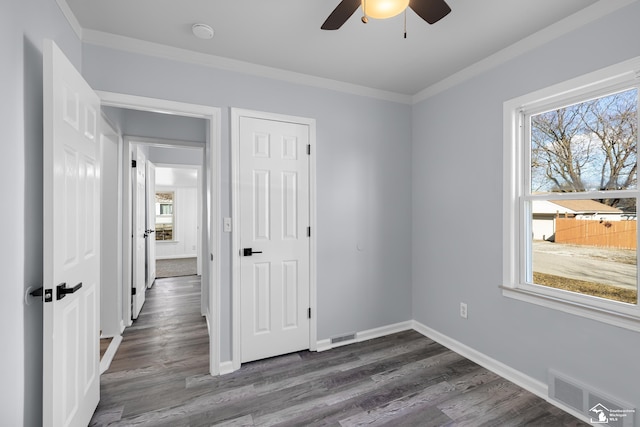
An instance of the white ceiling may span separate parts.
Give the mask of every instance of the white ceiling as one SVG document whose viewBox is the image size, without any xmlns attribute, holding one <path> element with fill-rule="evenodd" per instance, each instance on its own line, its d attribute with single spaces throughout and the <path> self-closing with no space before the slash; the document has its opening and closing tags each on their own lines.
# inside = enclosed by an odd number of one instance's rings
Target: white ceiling
<svg viewBox="0 0 640 427">
<path fill-rule="evenodd" d="M 580 26 L 580 20 L 589 21 L 626 3 L 630 0 L 446 0 L 453 11 L 437 24 L 429 25 L 410 10 L 407 14 L 408 39 L 403 39 L 403 15 L 383 21 L 372 20 L 366 25 L 360 23 L 360 9 L 338 31 L 322 31 L 319 26 L 341 0 L 58 0 L 64 12 L 71 10 L 80 26 L 83 40 L 92 43 L 125 46 L 134 42 L 115 35 L 154 43 L 185 51 L 214 56 L 218 62 L 222 58 L 231 59 L 234 64 L 249 63 L 272 69 L 302 74 L 394 93 L 411 96 L 541 30 L 578 12 L 566 21 L 568 26 Z M 215 35 L 211 40 L 196 39 L 191 32 L 191 26 L 199 21 L 214 27 Z M 560 34 L 564 23 L 553 27 Z M 149 44 L 157 55 L 159 47 Z"/>
</svg>

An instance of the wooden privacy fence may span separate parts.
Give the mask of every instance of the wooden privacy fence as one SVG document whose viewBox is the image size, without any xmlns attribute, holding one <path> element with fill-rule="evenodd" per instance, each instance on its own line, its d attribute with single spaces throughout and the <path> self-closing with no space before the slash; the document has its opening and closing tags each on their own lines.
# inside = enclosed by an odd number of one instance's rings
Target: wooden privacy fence
<svg viewBox="0 0 640 427">
<path fill-rule="evenodd" d="M 637 221 L 629 220 L 620 221 L 594 220 L 585 220 L 569 218 L 555 218 L 556 223 L 555 242 L 603 247 L 631 249 L 636 249 L 637 244 L 636 233 Z"/>
</svg>

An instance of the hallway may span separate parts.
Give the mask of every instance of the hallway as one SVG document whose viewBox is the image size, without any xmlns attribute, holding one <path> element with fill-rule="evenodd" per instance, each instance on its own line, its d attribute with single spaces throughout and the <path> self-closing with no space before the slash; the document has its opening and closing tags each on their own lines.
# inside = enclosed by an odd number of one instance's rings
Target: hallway
<svg viewBox="0 0 640 427">
<path fill-rule="evenodd" d="M 123 340 L 109 368 L 101 377 L 101 400 L 90 425 L 105 426 L 115 421 L 136 418 L 140 423 L 139 415 L 143 420 L 145 413 L 180 405 L 193 398 L 193 394 L 185 390 L 185 379 L 196 375 L 207 376 L 209 367 L 208 334 L 205 320 L 200 313 L 200 276 L 187 276 L 174 278 L 157 279 L 153 287 L 147 291 L 146 302 L 137 321 L 123 333 Z M 119 425 L 131 425 L 131 423 L 122 421 Z M 157 419 L 149 425 L 159 425 Z"/>
</svg>

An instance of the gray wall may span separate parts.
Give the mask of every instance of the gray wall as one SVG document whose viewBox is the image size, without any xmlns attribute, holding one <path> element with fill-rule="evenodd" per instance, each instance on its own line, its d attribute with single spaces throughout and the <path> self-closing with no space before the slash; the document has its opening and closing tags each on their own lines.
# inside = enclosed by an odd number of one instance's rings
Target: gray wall
<svg viewBox="0 0 640 427">
<path fill-rule="evenodd" d="M 166 147 L 150 146 L 149 149 L 148 160 L 156 164 L 196 165 L 199 166 L 204 166 L 204 149 L 192 149 L 182 148 Z"/>
<path fill-rule="evenodd" d="M 365 330 L 411 319 L 410 198 L 411 106 L 297 85 L 188 64 L 127 53 L 91 45 L 83 45 L 83 72 L 90 84 L 96 89 L 222 107 L 222 217 L 230 216 L 230 171 L 229 106 L 315 118 L 317 122 L 317 186 L 318 226 L 315 232 L 318 239 L 318 338 L 323 339 L 349 332 Z M 222 319 L 222 361 L 231 359 L 230 236 L 220 230 L 223 240 L 222 287 L 221 291 Z M 359 241 L 364 248 L 360 252 L 356 247 Z"/>
<path fill-rule="evenodd" d="M 503 297 L 498 286 L 502 284 L 502 163 L 503 101 L 630 58 L 640 55 L 640 4 L 636 3 L 610 15 L 416 105 L 413 110 L 413 313 L 414 319 L 534 378 L 546 383 L 547 370 L 551 368 L 640 407 L 640 363 L 640 337 L 638 333 Z M 458 308 L 461 301 L 468 303 L 469 320 L 459 318 Z"/>
<path fill-rule="evenodd" d="M 0 89 L 3 101 L 0 105 L 0 124 L 3 134 L 0 162 L 0 184 L 3 197 L 0 218 L 3 228 L 4 241 L 0 248 L 2 298 L 0 298 L 0 320 L 3 326 L 0 337 L 4 350 L 0 357 L 0 416 L 3 425 L 20 426 L 35 426 L 41 424 L 42 366 L 42 304 L 37 301 L 26 307 L 24 300 L 26 288 L 41 286 L 42 280 L 42 48 L 44 38 L 53 38 L 77 68 L 81 66 L 81 45 L 53 0 L 25 0 L 21 1 L 1 1 L 0 10 Z"/>
</svg>

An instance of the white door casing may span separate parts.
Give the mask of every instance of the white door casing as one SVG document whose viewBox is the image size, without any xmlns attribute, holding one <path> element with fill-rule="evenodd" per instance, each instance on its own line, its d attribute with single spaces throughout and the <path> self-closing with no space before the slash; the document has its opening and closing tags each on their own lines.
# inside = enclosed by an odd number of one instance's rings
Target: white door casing
<svg viewBox="0 0 640 427">
<path fill-rule="evenodd" d="M 310 307 L 310 241 L 308 230 L 310 223 L 309 158 L 307 151 L 309 140 L 309 125 L 248 117 L 239 117 L 239 187 L 240 247 L 241 361 L 245 362 L 310 348 L 310 320 L 307 312 Z"/>
<path fill-rule="evenodd" d="M 133 264 L 132 271 L 132 318 L 137 319 L 145 301 L 146 285 L 146 231 L 146 223 L 147 219 L 146 208 L 147 199 L 146 190 L 146 158 L 140 146 L 137 146 L 135 151 L 136 163 L 134 170 L 134 178 L 133 182 L 134 188 L 134 198 L 132 218 L 133 237 L 132 246 L 133 253 L 132 260 Z"/>
<path fill-rule="evenodd" d="M 156 201 L 155 192 L 155 172 L 156 166 L 151 162 L 147 160 L 147 173 L 146 178 L 147 188 L 147 205 L 146 209 L 147 213 L 146 223 L 147 249 L 147 287 L 151 288 L 156 278 L 156 251 L 155 228 L 155 205 Z"/>
<path fill-rule="evenodd" d="M 43 115 L 44 119 L 43 182 L 44 251 L 43 258 L 44 280 L 43 331 L 43 426 L 87 426 L 99 400 L 100 243 L 100 187 L 99 132 L 100 102 L 97 96 L 52 40 L 45 40 L 43 56 Z M 75 292 L 64 294 L 59 291 L 64 289 Z"/>
<path fill-rule="evenodd" d="M 207 318 L 210 334 L 210 373 L 215 376 L 221 372 L 220 361 L 220 297 L 219 293 L 221 248 L 220 234 L 217 227 L 210 225 L 218 223 L 221 203 L 219 190 L 221 148 L 221 108 L 212 107 L 103 91 L 97 91 L 104 106 L 153 112 L 158 111 L 170 112 L 174 114 L 205 119 L 208 125 L 208 139 L 205 145 L 206 167 L 205 191 L 207 195 L 205 207 L 207 211 L 205 226 L 203 230 L 203 253 L 211 256 L 205 256 L 206 266 L 202 271 L 203 299 L 203 312 L 207 312 Z M 125 136 L 122 153 L 123 182 L 122 215 L 126 218 L 131 218 L 132 200 L 130 180 L 132 180 L 131 161 L 131 138 Z M 122 266 L 123 272 L 123 298 L 125 302 L 123 309 L 123 320 L 126 325 L 131 325 L 131 262 L 124 262 Z M 129 243 L 132 235 L 131 221 L 126 220 L 122 227 L 122 240 Z M 124 244 L 122 249 L 123 253 L 123 260 L 131 260 L 131 244 Z"/>
<path fill-rule="evenodd" d="M 122 334 L 122 247 L 121 232 L 122 220 L 121 215 L 120 188 L 121 184 L 119 162 L 120 135 L 118 130 L 107 120 L 103 114 L 100 121 L 101 161 L 101 282 L 101 322 L 100 327 L 102 337 L 112 337 Z"/>
</svg>

